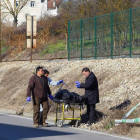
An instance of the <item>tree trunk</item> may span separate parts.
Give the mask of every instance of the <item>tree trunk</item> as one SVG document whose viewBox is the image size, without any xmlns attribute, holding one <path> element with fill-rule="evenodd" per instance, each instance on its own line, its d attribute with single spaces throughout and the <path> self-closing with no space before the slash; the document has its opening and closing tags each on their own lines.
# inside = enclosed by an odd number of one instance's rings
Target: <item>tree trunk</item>
<svg viewBox="0 0 140 140">
<path fill-rule="evenodd" d="M 17 26 L 17 21 L 18 23 L 17 16 L 16 4 L 16 0 L 14 0 L 14 12 L 13 16 L 14 18 L 13 27 L 16 28 Z"/>
<path fill-rule="evenodd" d="M 17 28 L 18 21 L 16 16 L 15 18 L 14 16 L 13 27 Z"/>
</svg>

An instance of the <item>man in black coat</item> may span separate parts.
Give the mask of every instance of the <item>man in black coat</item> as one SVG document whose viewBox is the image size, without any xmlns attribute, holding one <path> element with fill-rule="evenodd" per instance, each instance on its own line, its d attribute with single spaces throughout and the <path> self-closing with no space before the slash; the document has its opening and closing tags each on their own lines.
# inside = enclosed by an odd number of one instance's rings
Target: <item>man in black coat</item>
<svg viewBox="0 0 140 140">
<path fill-rule="evenodd" d="M 87 106 L 87 114 L 89 118 L 87 126 L 88 125 L 93 125 L 91 124 L 95 123 L 96 119 L 96 112 L 95 107 L 96 109 L 96 103 L 99 103 L 99 97 L 98 82 L 96 77 L 93 72 L 90 72 L 89 68 L 85 67 L 85 69 L 84 67 L 82 71 L 83 75 L 85 75 L 86 76 L 85 83 L 81 83 L 77 81 L 74 83 L 76 83 L 76 87 L 79 88 L 85 88 L 85 103 Z"/>
</svg>

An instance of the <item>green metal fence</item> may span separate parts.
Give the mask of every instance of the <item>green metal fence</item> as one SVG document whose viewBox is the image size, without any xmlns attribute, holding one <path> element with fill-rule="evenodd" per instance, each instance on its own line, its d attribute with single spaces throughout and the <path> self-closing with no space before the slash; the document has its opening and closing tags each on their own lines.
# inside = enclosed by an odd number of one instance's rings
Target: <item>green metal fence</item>
<svg viewBox="0 0 140 140">
<path fill-rule="evenodd" d="M 119 12 L 111 13 L 105 15 L 97 16 L 85 19 L 83 19 L 75 21 L 68 22 L 68 58 L 69 60 L 74 58 L 79 59 L 91 59 L 112 58 L 135 57 L 140 57 L 140 8 L 133 9 L 129 8 L 131 9 Z"/>
</svg>

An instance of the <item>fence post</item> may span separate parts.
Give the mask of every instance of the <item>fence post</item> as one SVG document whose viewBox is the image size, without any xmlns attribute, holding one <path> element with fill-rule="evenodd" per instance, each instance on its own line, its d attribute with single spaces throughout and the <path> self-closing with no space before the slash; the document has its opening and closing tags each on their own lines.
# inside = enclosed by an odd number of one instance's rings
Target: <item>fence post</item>
<svg viewBox="0 0 140 140">
<path fill-rule="evenodd" d="M 113 47 L 114 49 L 113 42 L 113 12 L 111 12 L 111 59 L 113 59 Z"/>
<path fill-rule="evenodd" d="M 94 25 L 95 23 L 94 28 L 95 26 L 95 59 L 97 59 L 97 16 L 95 16 L 94 23 L 95 21 Z"/>
<path fill-rule="evenodd" d="M 81 61 L 83 57 L 82 56 L 82 52 L 83 40 L 83 30 L 82 32 L 83 28 L 83 20 L 81 18 Z"/>
<path fill-rule="evenodd" d="M 132 35 L 131 37 L 132 33 L 132 8 L 130 8 L 129 14 L 129 18 L 130 30 L 130 59 L 132 56 Z"/>
<path fill-rule="evenodd" d="M 70 59 L 70 21 L 68 21 L 68 62 Z"/>
</svg>

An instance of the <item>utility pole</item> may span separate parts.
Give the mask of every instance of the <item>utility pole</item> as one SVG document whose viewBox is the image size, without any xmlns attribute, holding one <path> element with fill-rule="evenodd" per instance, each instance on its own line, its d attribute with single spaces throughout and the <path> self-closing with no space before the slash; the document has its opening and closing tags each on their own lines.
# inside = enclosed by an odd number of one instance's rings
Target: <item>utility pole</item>
<svg viewBox="0 0 140 140">
<path fill-rule="evenodd" d="M 1 47 L 1 36 L 2 38 L 1 33 L 1 0 L 0 1 L 0 62 L 2 62 L 2 57 L 1 52 L 2 54 Z"/>
</svg>

